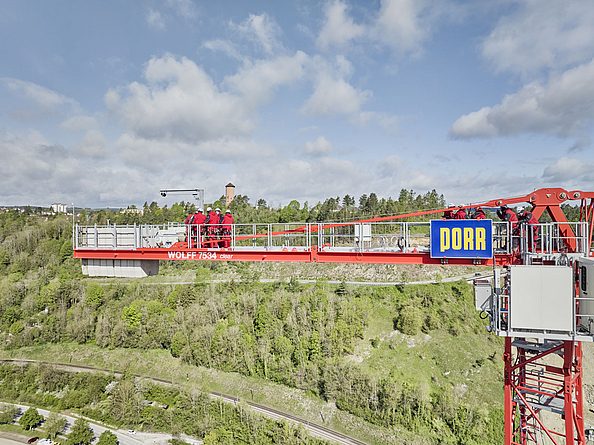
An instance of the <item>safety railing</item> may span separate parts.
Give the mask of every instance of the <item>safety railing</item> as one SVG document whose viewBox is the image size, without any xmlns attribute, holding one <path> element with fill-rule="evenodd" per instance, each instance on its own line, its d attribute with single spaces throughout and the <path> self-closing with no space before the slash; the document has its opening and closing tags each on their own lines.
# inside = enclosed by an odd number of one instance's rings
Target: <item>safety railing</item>
<svg viewBox="0 0 594 445">
<path fill-rule="evenodd" d="M 169 247 L 179 241 L 185 241 L 186 237 L 186 226 L 178 223 L 170 223 L 161 225 L 110 225 L 100 226 L 96 225 L 90 226 L 75 225 L 74 249 L 92 249 L 96 250 L 109 249 L 135 250 L 141 248 L 146 248 Z"/>
<path fill-rule="evenodd" d="M 180 242 L 191 248 L 227 248 L 233 250 L 280 250 L 284 249 L 307 250 L 315 245 L 324 250 L 414 252 L 430 252 L 430 222 L 384 222 L 340 224 L 325 223 L 235 224 L 222 226 L 198 225 L 186 225 L 175 223 L 160 225 L 139 225 L 75 226 L 74 249 L 111 249 L 168 248 Z M 588 232 L 587 223 L 546 223 L 532 225 L 493 221 L 493 251 L 497 254 L 519 253 L 532 256 L 552 255 L 568 251 L 567 245 L 573 246 L 573 251 L 585 255 L 588 251 Z M 575 235 L 567 235 L 568 226 Z"/>
</svg>

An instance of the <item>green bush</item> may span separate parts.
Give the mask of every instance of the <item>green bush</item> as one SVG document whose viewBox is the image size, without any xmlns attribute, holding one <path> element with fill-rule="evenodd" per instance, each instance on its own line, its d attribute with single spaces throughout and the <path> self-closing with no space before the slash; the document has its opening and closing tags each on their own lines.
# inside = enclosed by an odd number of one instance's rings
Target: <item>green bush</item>
<svg viewBox="0 0 594 445">
<path fill-rule="evenodd" d="M 404 306 L 400 311 L 396 324 L 397 328 L 403 333 L 407 335 L 415 335 L 419 333 L 421 328 L 423 324 L 424 319 L 423 312 L 418 308 L 414 306 Z"/>
<path fill-rule="evenodd" d="M 22 321 L 18 320 L 11 324 L 9 331 L 11 335 L 17 335 L 21 333 L 24 329 L 24 325 Z"/>
<path fill-rule="evenodd" d="M 40 414 L 38 412 L 35 408 L 31 407 L 23 415 L 19 420 L 20 425 L 22 426 L 24 430 L 28 430 L 33 429 L 40 424 L 45 418 Z"/>
<path fill-rule="evenodd" d="M 86 292 L 86 303 L 90 306 L 94 308 L 101 306 L 104 296 L 105 292 L 102 286 L 96 284 L 92 284 L 87 287 Z"/>
<path fill-rule="evenodd" d="M 9 424 L 13 422 L 15 417 L 18 413 L 18 409 L 15 405 L 7 404 L 2 403 L 0 406 L 0 424 Z"/>
<path fill-rule="evenodd" d="M 117 436 L 112 432 L 108 430 L 105 430 L 100 436 L 97 445 L 118 445 L 119 443 Z"/>
</svg>

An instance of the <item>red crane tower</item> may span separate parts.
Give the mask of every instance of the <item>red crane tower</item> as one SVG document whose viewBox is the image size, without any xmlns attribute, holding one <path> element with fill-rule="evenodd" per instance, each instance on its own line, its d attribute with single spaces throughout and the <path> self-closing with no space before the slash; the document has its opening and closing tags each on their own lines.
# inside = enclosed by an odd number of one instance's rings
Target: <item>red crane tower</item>
<svg viewBox="0 0 594 445">
<path fill-rule="evenodd" d="M 504 365 L 505 445 L 541 443 L 586 445 L 582 385 L 582 341 L 594 341 L 594 260 L 590 258 L 594 217 L 594 192 L 569 191 L 559 188 L 543 188 L 521 197 L 493 200 L 461 207 L 465 209 L 481 207 L 488 208 L 527 203 L 536 219 L 547 211 L 552 221 L 533 225 L 485 220 L 440 220 L 413 222 L 412 218 L 442 213 L 445 209 L 424 211 L 343 223 L 321 224 L 233 224 L 229 248 L 211 248 L 213 241 L 204 242 L 202 227 L 185 227 L 179 224 L 118 226 L 75 226 L 74 231 L 74 257 L 82 259 L 84 274 L 107 276 L 144 276 L 158 273 L 158 260 L 331 262 L 353 263 L 493 265 L 493 280 L 475 282 L 476 307 L 487 314 L 489 321 L 488 329 L 505 339 Z M 580 202 L 580 217 L 578 222 L 568 222 L 560 205 L 570 200 Z M 546 413 L 562 417 L 563 430 L 554 430 Z M 504 266 L 504 272 L 495 266 Z M 210 246 L 193 248 L 187 246 Z"/>
</svg>

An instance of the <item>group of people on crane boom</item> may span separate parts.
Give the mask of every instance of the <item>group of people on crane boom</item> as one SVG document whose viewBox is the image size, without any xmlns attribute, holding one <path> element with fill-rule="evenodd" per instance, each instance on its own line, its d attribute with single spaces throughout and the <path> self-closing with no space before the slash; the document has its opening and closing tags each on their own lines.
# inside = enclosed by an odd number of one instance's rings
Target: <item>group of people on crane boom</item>
<svg viewBox="0 0 594 445">
<path fill-rule="evenodd" d="M 521 225 L 524 224 L 531 226 L 531 230 L 526 229 L 526 234 L 529 238 L 529 242 L 533 250 L 536 248 L 536 244 L 538 240 L 538 231 L 539 233 L 538 220 L 534 216 L 527 208 L 519 207 L 517 213 L 506 205 L 502 205 L 497 212 L 497 216 L 502 220 L 510 223 L 510 228 L 513 240 L 514 250 L 517 249 L 519 237 L 521 234 Z M 478 219 L 476 220 L 487 219 L 484 211 L 480 208 L 475 208 L 477 209 L 469 216 L 461 204 L 456 211 L 454 204 L 448 204 L 448 210 L 443 214 L 444 219 Z"/>
<path fill-rule="evenodd" d="M 463 208 L 463 205 L 458 206 L 457 211 L 454 204 L 450 203 L 446 211 L 443 216 L 444 219 L 478 219 L 476 220 L 486 219 L 486 216 L 484 212 L 481 208 L 476 208 L 472 214 L 467 214 L 466 209 Z"/>
<path fill-rule="evenodd" d="M 188 215 L 184 223 L 188 226 L 188 247 L 192 248 L 199 247 L 213 248 L 218 247 L 229 248 L 231 244 L 232 225 L 234 220 L 230 210 L 228 208 L 223 215 L 218 207 L 214 210 L 208 206 L 205 216 L 202 209 L 198 209 L 196 213 Z M 198 230 L 200 229 L 201 241 L 198 236 Z"/>
</svg>

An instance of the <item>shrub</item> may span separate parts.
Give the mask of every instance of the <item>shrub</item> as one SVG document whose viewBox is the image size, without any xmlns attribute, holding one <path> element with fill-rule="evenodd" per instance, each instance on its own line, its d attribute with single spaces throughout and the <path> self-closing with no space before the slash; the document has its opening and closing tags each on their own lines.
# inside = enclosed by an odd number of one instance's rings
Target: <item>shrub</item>
<svg viewBox="0 0 594 445">
<path fill-rule="evenodd" d="M 25 430 L 33 429 L 41 423 L 45 419 L 36 409 L 31 407 L 26 411 L 20 419 L 19 422 Z"/>
<path fill-rule="evenodd" d="M 401 309 L 396 323 L 397 328 L 402 332 L 407 335 L 415 335 L 419 333 L 424 320 L 423 319 L 423 312 L 419 308 L 412 306 L 406 306 Z"/>
<path fill-rule="evenodd" d="M 0 404 L 0 424 L 8 424 L 13 422 L 14 418 L 18 414 L 18 409 L 16 406 L 9 404 Z"/>
<path fill-rule="evenodd" d="M 11 324 L 9 331 L 12 335 L 17 335 L 21 333 L 24 329 L 24 325 L 22 321 L 18 320 Z"/>
</svg>

